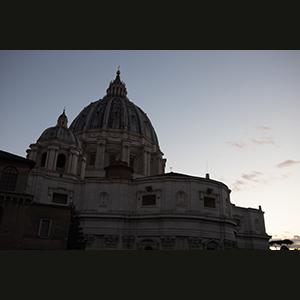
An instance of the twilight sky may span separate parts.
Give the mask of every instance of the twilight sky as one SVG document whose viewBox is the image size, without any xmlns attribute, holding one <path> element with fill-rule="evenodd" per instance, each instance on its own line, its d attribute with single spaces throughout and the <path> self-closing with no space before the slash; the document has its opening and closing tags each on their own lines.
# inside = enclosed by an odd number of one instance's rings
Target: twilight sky
<svg viewBox="0 0 300 300">
<path fill-rule="evenodd" d="M 84 107 L 104 96 L 110 81 L 115 78 L 117 69 L 120 64 L 121 78 L 126 84 L 129 99 L 146 112 L 155 129 L 159 139 L 161 149 L 167 159 L 166 173 L 170 171 L 170 166 L 174 172 L 203 177 L 208 172 L 211 178 L 223 182 L 232 190 L 231 202 L 238 206 L 258 208 L 260 204 L 265 214 L 266 232 L 274 238 L 285 237 L 300 241 L 300 198 L 298 192 L 300 181 L 300 51 L 174 51 L 135 51 L 131 50 L 83 51 L 2 51 L 0 53 L 0 149 L 25 157 L 29 145 L 35 142 L 46 128 L 56 125 L 57 119 L 65 107 L 70 124 Z"/>
</svg>

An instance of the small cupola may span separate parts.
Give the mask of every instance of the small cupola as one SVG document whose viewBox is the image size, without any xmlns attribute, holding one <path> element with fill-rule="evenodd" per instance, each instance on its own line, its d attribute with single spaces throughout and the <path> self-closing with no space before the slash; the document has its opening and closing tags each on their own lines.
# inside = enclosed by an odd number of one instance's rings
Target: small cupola
<svg viewBox="0 0 300 300">
<path fill-rule="evenodd" d="M 118 70 L 116 73 L 117 75 L 114 81 L 111 81 L 109 87 L 106 91 L 107 92 L 107 96 L 113 96 L 126 97 L 127 93 L 126 87 L 125 83 L 121 81 L 120 76 L 120 71 L 118 68 Z"/>
<path fill-rule="evenodd" d="M 58 118 L 56 127 L 63 127 L 67 128 L 68 119 L 66 115 L 65 114 L 65 107 L 63 111 L 63 112 Z"/>
</svg>

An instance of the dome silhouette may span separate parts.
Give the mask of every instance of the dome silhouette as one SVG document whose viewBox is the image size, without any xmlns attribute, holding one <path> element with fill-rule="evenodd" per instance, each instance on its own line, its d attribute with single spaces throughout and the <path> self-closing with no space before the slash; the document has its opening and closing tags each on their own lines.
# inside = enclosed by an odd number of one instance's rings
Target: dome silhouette
<svg viewBox="0 0 300 300">
<path fill-rule="evenodd" d="M 144 111 L 132 102 L 126 97 L 127 93 L 125 85 L 120 79 L 120 70 L 117 73 L 116 79 L 110 83 L 106 96 L 99 100 L 91 103 L 81 111 L 71 124 L 70 129 L 75 133 L 92 129 L 107 129 L 126 130 L 144 136 L 158 145 L 158 138 L 149 118 Z"/>
<path fill-rule="evenodd" d="M 59 116 L 57 121 L 57 125 L 52 127 L 47 128 L 41 135 L 38 140 L 39 141 L 57 140 L 76 145 L 77 147 L 81 148 L 81 144 L 80 141 L 71 130 L 67 128 L 67 124 L 68 120 L 65 114 L 65 108 L 63 112 L 60 116 Z"/>
</svg>

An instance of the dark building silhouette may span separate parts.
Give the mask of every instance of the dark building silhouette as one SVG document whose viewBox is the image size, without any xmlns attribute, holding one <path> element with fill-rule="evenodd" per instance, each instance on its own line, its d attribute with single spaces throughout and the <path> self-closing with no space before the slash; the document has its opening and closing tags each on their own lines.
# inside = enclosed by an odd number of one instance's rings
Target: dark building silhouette
<svg viewBox="0 0 300 300">
<path fill-rule="evenodd" d="M 34 202 L 34 195 L 27 193 L 28 187 L 28 178 L 30 170 L 34 167 L 36 162 L 4 151 L 0 151 L 0 249 L 66 249 L 70 216 L 70 212 L 69 207 L 52 204 L 44 204 Z"/>
<path fill-rule="evenodd" d="M 225 183 L 211 179 L 208 173 L 204 178 L 173 172 L 165 173 L 166 160 L 160 148 L 158 138 L 150 119 L 144 111 L 128 99 L 125 83 L 120 80 L 120 70 L 115 79 L 111 81 L 104 97 L 87 105 L 82 110 L 68 128 L 68 119 L 64 111 L 58 118 L 56 125 L 45 129 L 35 143 L 29 145 L 27 159 L 1 151 L 0 166 L 1 175 L 0 190 L 0 249 L 66 249 L 70 217 L 69 204 L 75 204 L 81 227 L 86 239 L 86 250 L 202 250 L 269 249 L 268 241 L 271 237 L 265 232 L 264 213 L 262 209 L 248 208 L 235 206 L 230 199 L 231 190 Z"/>
</svg>

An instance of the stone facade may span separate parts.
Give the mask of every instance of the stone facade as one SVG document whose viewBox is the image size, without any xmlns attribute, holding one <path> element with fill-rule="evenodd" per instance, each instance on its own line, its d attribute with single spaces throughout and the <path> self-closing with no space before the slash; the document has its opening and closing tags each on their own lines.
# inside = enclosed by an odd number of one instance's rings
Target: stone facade
<svg viewBox="0 0 300 300">
<path fill-rule="evenodd" d="M 111 82 L 104 98 L 94 102 L 83 109 L 68 128 L 65 112 L 58 118 L 57 126 L 46 130 L 35 144 L 31 144 L 28 150 L 28 158 L 36 161 L 36 165 L 31 171 L 29 181 L 29 190 L 38 202 L 44 204 L 66 206 L 72 202 L 80 213 L 82 229 L 88 240 L 86 249 L 114 250 L 202 250 L 257 249 L 268 249 L 269 236 L 265 232 L 263 212 L 259 209 L 237 207 L 230 202 L 230 189 L 223 183 L 210 179 L 208 173 L 205 178 L 175 173 L 164 173 L 165 159 L 159 145 L 155 131 L 147 115 L 128 99 L 125 85 L 120 79 L 120 73 L 118 70 L 116 79 Z"/>
<path fill-rule="evenodd" d="M 35 163 L 34 161 L 2 151 L 0 151 L 0 249 L 43 249 L 62 250 L 66 250 L 70 218 L 70 211 L 68 206 L 63 206 L 56 204 L 44 204 L 35 202 L 34 194 L 29 193 L 28 179 L 30 170 L 34 167 Z"/>
<path fill-rule="evenodd" d="M 88 189 L 93 191 L 81 205 L 82 216 L 82 224 L 85 234 L 90 238 L 86 249 L 145 249 L 176 250 L 191 249 L 195 250 L 214 249 L 224 250 L 233 249 L 268 249 L 268 237 L 264 230 L 263 211 L 255 209 L 244 209 L 246 215 L 249 210 L 255 214 L 254 223 L 257 231 L 254 233 L 244 228 L 244 223 L 238 223 L 239 209 L 230 203 L 230 191 L 227 186 L 222 183 L 209 179 L 174 173 L 136 179 L 131 181 L 122 179 L 116 180 L 104 180 L 100 183 L 91 183 Z M 101 199 L 106 199 L 105 205 L 95 199 L 98 194 Z M 124 244 L 124 240 L 130 241 L 128 245 Z M 111 238 L 107 244 L 108 233 Z M 247 216 L 251 221 L 253 216 Z M 259 224 L 255 219 L 261 220 Z M 245 243 L 245 239 L 250 242 Z M 210 201 L 206 202 L 208 197 Z"/>
</svg>

